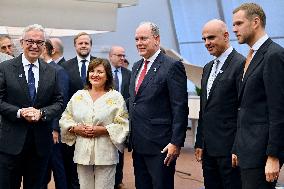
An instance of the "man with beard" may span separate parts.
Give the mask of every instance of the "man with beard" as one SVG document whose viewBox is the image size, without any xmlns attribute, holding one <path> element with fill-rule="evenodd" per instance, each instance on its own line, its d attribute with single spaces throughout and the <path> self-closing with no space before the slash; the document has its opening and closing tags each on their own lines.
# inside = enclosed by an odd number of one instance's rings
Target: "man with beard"
<svg viewBox="0 0 284 189">
<path fill-rule="evenodd" d="M 81 32 L 74 37 L 74 46 L 76 50 L 77 56 L 63 63 L 62 66 L 66 71 L 69 77 L 69 100 L 73 95 L 73 94 L 79 90 L 83 89 L 86 82 L 87 69 L 89 64 L 91 60 L 95 58 L 90 55 L 92 44 L 92 39 L 90 35 L 84 32 Z M 66 177 L 67 181 L 68 189 L 79 189 L 79 184 L 76 164 L 73 163 L 74 146 L 70 147 L 63 143 L 63 155 L 66 173 Z"/>
<path fill-rule="evenodd" d="M 237 129 L 234 152 L 237 156 L 233 155 L 233 163 L 236 164 L 238 163 L 241 169 L 242 185 L 242 189 L 274 189 L 277 179 L 279 175 L 284 145 L 284 116 L 284 76 L 284 48 L 272 41 L 265 31 L 266 21 L 266 17 L 265 13 L 261 7 L 254 3 L 245 3 L 237 7 L 233 12 L 233 31 L 236 35 L 237 39 L 240 44 L 247 44 L 250 49 L 242 71 L 242 78 L 240 82 L 238 95 L 239 99 Z"/>
</svg>

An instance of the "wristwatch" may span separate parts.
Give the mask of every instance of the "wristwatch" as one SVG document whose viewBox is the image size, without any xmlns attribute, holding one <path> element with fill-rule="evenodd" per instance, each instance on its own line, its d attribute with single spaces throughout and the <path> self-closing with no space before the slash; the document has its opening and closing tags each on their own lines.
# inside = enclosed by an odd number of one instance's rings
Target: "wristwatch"
<svg viewBox="0 0 284 189">
<path fill-rule="evenodd" d="M 40 109 L 41 120 L 44 121 L 46 120 L 46 111 L 44 109 Z"/>
</svg>

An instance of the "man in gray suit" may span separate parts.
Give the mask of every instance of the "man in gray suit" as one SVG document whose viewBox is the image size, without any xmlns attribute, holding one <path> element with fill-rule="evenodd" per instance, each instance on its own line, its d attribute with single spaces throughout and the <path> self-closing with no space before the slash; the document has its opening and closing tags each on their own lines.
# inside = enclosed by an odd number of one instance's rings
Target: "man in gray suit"
<svg viewBox="0 0 284 189">
<path fill-rule="evenodd" d="M 214 59 L 204 66 L 201 83 L 200 110 L 195 147 L 195 154 L 197 161 L 202 162 L 205 189 L 241 189 L 241 182 L 239 169 L 231 167 L 231 153 L 237 128 L 238 90 L 238 81 L 241 68 L 245 58 L 230 46 L 229 33 L 226 24 L 220 20 L 215 19 L 206 23 L 203 28 L 202 34 L 202 38 L 209 53 L 215 57 Z"/>
<path fill-rule="evenodd" d="M 52 146 L 52 132 L 51 121 L 56 117 L 60 115 L 63 110 L 63 97 L 58 87 L 56 70 L 51 66 L 39 59 L 42 52 L 45 39 L 45 33 L 43 27 L 36 24 L 27 27 L 24 31 L 21 42 L 23 53 L 17 57 L 0 64 L 0 112 L 2 119 L 0 126 L 0 189 L 19 189 L 21 185 L 22 176 L 24 181 L 23 184 L 24 189 L 39 189 L 43 181 L 48 159 Z"/>
</svg>

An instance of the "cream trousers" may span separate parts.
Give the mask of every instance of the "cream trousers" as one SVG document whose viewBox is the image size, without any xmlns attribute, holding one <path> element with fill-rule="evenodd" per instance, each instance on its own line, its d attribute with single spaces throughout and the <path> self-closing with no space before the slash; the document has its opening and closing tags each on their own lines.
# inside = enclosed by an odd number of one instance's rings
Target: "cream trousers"
<svg viewBox="0 0 284 189">
<path fill-rule="evenodd" d="M 77 164 L 77 169 L 80 187 L 80 189 L 114 189 L 115 179 L 116 165 L 83 165 Z"/>
</svg>

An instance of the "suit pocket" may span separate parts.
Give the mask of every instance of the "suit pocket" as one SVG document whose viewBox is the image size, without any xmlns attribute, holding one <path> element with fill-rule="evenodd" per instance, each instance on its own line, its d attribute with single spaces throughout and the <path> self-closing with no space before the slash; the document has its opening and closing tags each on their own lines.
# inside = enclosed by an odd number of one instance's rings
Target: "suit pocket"
<svg viewBox="0 0 284 189">
<path fill-rule="evenodd" d="M 158 124 L 171 124 L 171 120 L 169 119 L 157 118 L 154 118 L 150 119 L 151 124 L 155 124 L 153 125 Z"/>
</svg>

